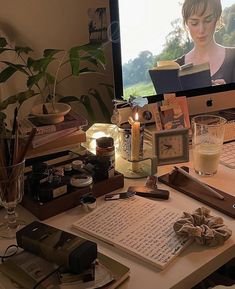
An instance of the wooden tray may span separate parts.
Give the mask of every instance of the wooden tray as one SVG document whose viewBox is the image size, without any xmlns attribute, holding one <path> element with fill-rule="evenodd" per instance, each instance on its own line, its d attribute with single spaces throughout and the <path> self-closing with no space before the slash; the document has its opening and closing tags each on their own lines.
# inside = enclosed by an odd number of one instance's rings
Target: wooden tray
<svg viewBox="0 0 235 289">
<path fill-rule="evenodd" d="M 27 191 L 25 194 L 21 203 L 23 207 L 24 207 L 41 220 L 44 220 L 74 207 L 80 204 L 80 200 L 82 196 L 89 193 L 90 191 L 89 187 L 79 188 L 74 187 L 73 191 L 66 194 L 60 196 L 50 201 L 44 203 L 35 201 L 27 195 Z M 31 158 L 26 161 L 26 165 L 25 176 L 30 174 L 32 164 L 38 161 L 45 162 L 49 165 L 56 166 L 60 166 L 72 161 L 76 159 L 82 159 L 83 156 L 69 151 L 61 152 L 39 157 Z M 104 195 L 115 190 L 124 186 L 124 175 L 116 171 L 114 176 L 110 178 L 100 181 L 94 182 L 92 190 L 93 194 L 97 197 Z"/>
<path fill-rule="evenodd" d="M 24 195 L 21 205 L 28 210 L 40 220 L 44 220 L 48 218 L 63 212 L 76 206 L 80 204 L 80 200 L 82 196 L 90 191 L 88 187 L 83 187 L 85 188 L 80 188 L 71 192 L 54 199 L 45 203 L 37 202 L 31 199 L 26 195 Z M 124 176 L 117 171 L 113 177 L 93 184 L 93 194 L 97 197 L 104 195 L 108 193 L 124 186 Z"/>
<path fill-rule="evenodd" d="M 197 183 L 181 174 L 177 173 L 173 180 L 172 178 L 172 174 L 166 174 L 159 177 L 158 178 L 159 181 L 197 200 L 235 219 L 235 197 L 211 186 L 210 187 L 217 191 L 220 194 L 224 196 L 224 199 L 222 200 L 212 196 L 205 192 L 205 189 Z"/>
</svg>

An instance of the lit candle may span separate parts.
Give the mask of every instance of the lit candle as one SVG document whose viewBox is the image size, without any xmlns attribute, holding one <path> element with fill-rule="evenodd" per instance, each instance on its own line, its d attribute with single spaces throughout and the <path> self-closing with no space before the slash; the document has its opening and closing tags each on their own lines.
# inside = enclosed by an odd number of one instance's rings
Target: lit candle
<svg viewBox="0 0 235 289">
<path fill-rule="evenodd" d="M 131 126 L 131 160 L 133 161 L 137 161 L 139 160 L 140 148 L 140 123 L 138 120 L 139 117 L 137 111 L 135 115 L 135 119 L 134 121 L 132 117 L 129 117 L 129 122 Z M 132 162 L 132 170 L 133 172 L 137 172 L 139 167 L 139 163 L 137 162 Z"/>
</svg>

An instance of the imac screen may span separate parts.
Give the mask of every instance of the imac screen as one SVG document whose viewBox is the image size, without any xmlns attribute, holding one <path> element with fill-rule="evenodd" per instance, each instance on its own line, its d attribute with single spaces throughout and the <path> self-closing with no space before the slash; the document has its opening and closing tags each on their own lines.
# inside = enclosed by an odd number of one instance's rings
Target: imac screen
<svg viewBox="0 0 235 289">
<path fill-rule="evenodd" d="M 170 0 L 159 1 L 153 0 L 118 0 L 120 37 L 121 65 L 123 98 L 128 99 L 131 95 L 136 96 L 148 97 L 154 95 L 171 92 L 182 92 L 181 95 L 184 95 L 185 91 L 206 87 L 224 86 L 235 82 L 235 0 L 184 0 L 180 1 Z"/>
</svg>

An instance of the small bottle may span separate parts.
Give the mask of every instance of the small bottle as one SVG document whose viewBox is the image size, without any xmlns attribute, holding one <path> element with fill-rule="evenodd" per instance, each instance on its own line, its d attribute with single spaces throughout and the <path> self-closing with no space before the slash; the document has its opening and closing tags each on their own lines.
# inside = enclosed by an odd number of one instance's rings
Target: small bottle
<svg viewBox="0 0 235 289">
<path fill-rule="evenodd" d="M 96 155 L 101 158 L 109 161 L 110 164 L 108 170 L 108 177 L 113 177 L 115 173 L 115 152 L 114 141 L 112 137 L 101 137 L 96 140 Z"/>
</svg>

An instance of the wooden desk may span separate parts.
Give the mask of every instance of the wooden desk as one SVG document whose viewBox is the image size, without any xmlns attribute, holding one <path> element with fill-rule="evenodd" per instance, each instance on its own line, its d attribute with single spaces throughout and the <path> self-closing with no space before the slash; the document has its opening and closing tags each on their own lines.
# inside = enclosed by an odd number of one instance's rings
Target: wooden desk
<svg viewBox="0 0 235 289">
<path fill-rule="evenodd" d="M 233 230 L 233 236 L 222 246 L 211 248 L 200 246 L 195 243 L 191 245 L 177 257 L 173 261 L 165 270 L 160 271 L 148 264 L 130 255 L 99 240 L 89 237 L 97 242 L 99 251 L 123 263 L 131 269 L 130 278 L 123 283 L 119 288 L 126 289 L 151 289 L 155 288 L 167 289 L 172 288 L 177 289 L 188 289 L 195 285 L 211 273 L 231 259 L 235 257 L 235 220 L 211 208 L 213 214 L 223 217 L 226 225 Z M 214 177 L 202 179 L 206 182 L 231 194 L 235 195 L 234 186 L 235 186 L 234 173 L 235 171 L 220 165 L 218 172 Z M 59 215 L 53 217 L 44 221 L 45 223 L 76 234 L 79 233 L 71 228 L 71 224 L 85 214 L 79 206 Z M 190 212 L 203 205 L 179 192 L 170 189 L 171 192 L 170 199 L 166 201 L 158 201 L 171 206 L 177 207 L 182 210 Z M 131 180 L 125 179 L 125 186 L 143 184 L 146 179 L 138 180 Z M 0 252 L 2 253 L 8 245 L 14 242 L 0 239 Z M 168 172 L 173 166 L 165 166 L 159 168 L 158 175 Z M 21 214 L 29 219 L 33 217 L 22 208 L 19 208 Z M 103 198 L 98 199 L 98 206 L 103 202 Z M 4 210 L 1 210 L 0 217 L 2 216 Z M 163 188 L 167 186 L 159 184 Z M 188 162 L 186 165 L 191 166 Z"/>
</svg>

